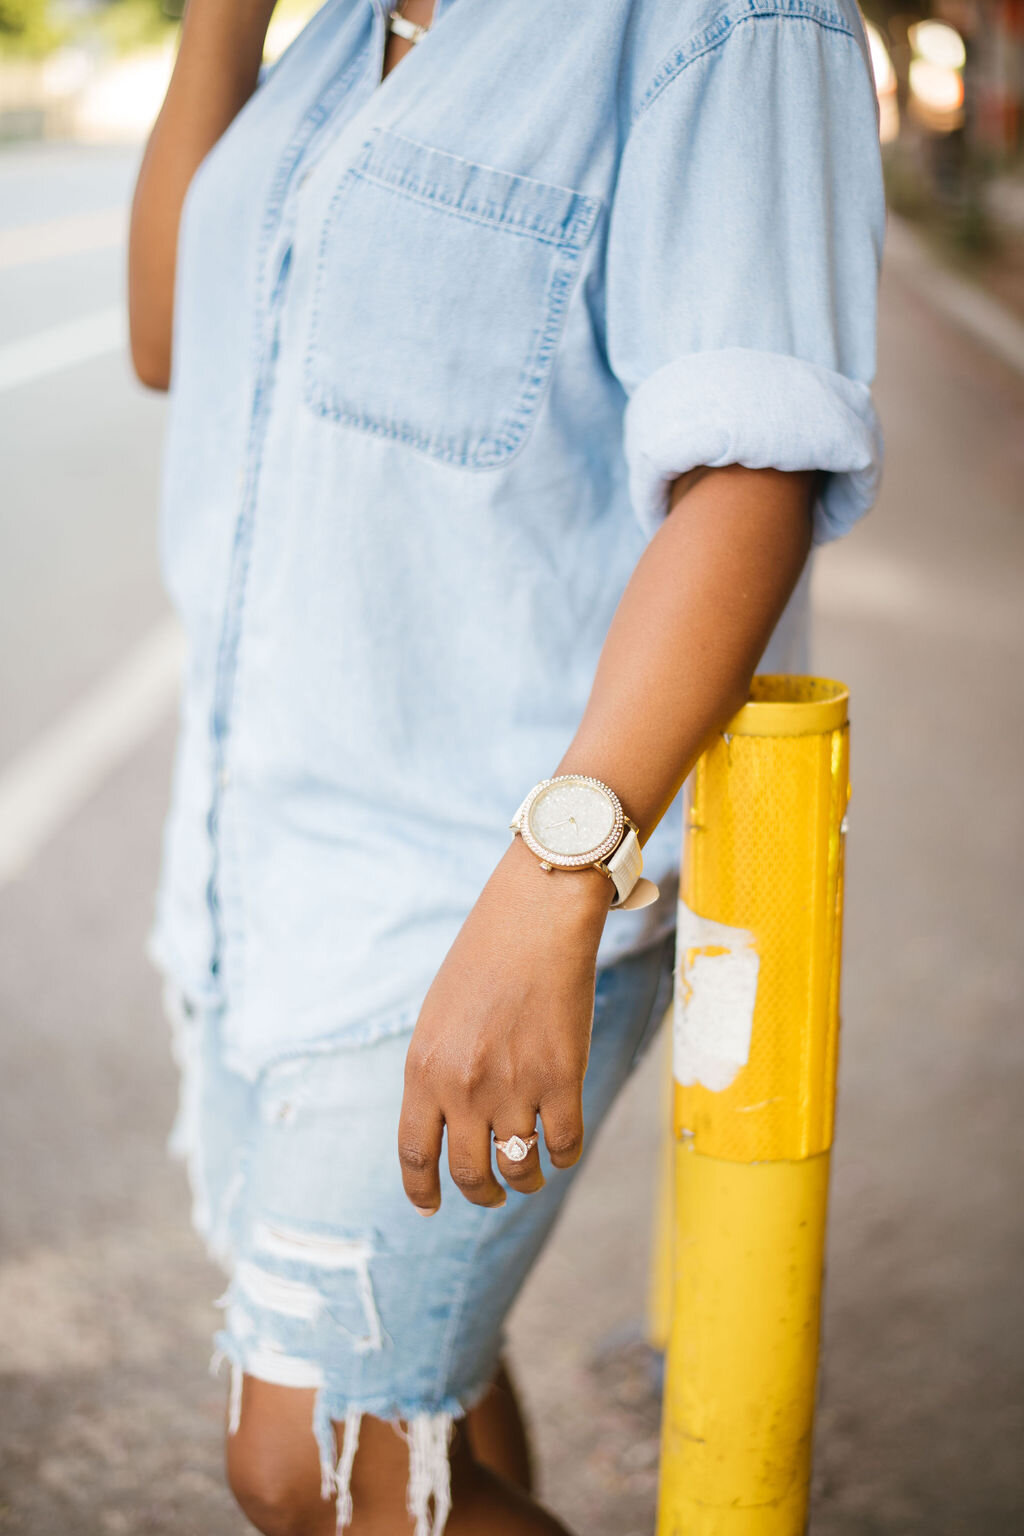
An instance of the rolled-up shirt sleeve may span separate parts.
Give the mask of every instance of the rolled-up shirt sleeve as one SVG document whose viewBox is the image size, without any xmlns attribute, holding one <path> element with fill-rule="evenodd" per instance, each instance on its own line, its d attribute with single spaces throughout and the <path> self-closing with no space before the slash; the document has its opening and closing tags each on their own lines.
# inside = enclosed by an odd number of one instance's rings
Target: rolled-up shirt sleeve
<svg viewBox="0 0 1024 1536">
<path fill-rule="evenodd" d="M 885 224 L 876 102 L 863 34 L 857 14 L 820 8 L 808 0 L 749 0 L 744 9 L 723 14 L 666 59 L 634 114 L 610 214 L 606 272 L 608 357 L 627 394 L 625 445 L 633 506 L 644 529 L 652 534 L 667 510 L 668 487 L 677 476 L 699 465 L 825 471 L 813 513 L 816 544 L 845 533 L 876 499 L 882 463 L 882 435 L 870 389 L 875 370 L 878 277 Z"/>
</svg>

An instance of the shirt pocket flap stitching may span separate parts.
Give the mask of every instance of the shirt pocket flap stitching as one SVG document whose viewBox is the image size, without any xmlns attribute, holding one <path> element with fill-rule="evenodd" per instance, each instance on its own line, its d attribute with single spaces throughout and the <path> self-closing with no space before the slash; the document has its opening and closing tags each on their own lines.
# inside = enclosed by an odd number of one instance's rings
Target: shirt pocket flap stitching
<svg viewBox="0 0 1024 1536">
<path fill-rule="evenodd" d="M 594 226 L 601 200 L 567 188 L 483 165 L 380 129 L 369 138 L 334 190 L 321 227 L 304 368 L 304 398 L 315 413 L 347 426 L 404 443 L 438 460 L 464 468 L 489 469 L 505 464 L 523 445 L 547 383 L 584 249 Z"/>
</svg>

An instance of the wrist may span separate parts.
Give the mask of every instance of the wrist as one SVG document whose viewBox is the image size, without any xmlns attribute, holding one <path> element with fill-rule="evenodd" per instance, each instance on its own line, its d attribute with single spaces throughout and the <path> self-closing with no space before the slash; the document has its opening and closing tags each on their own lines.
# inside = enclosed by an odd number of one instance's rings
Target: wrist
<svg viewBox="0 0 1024 1536">
<path fill-rule="evenodd" d="M 552 873 L 578 875 L 590 870 L 613 887 L 602 899 L 593 885 L 583 887 L 582 905 L 605 914 L 611 908 L 640 908 L 657 898 L 658 886 L 642 877 L 643 861 L 638 827 L 625 811 L 614 790 L 607 783 L 589 774 L 559 774 L 540 781 L 529 791 L 509 823 L 545 875 Z"/>
<path fill-rule="evenodd" d="M 541 910 L 554 921 L 563 920 L 587 926 L 602 927 L 615 894 L 614 886 L 610 878 L 600 869 L 590 866 L 573 869 L 543 869 L 541 863 L 519 836 L 515 836 L 499 867 L 534 908 Z"/>
</svg>

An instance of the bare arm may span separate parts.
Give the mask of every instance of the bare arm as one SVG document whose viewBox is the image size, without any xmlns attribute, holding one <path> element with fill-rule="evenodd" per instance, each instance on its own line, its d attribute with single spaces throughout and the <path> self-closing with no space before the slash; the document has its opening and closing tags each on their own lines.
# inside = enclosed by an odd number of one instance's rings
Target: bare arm
<svg viewBox="0 0 1024 1536">
<path fill-rule="evenodd" d="M 746 702 L 752 675 L 806 561 L 811 539 L 811 492 L 817 476 L 733 467 L 695 471 L 675 482 L 670 502 L 671 512 L 640 559 L 610 627 L 584 719 L 556 772 L 586 772 L 619 787 L 644 841 L 661 819 L 710 737 Z M 597 871 L 587 878 L 609 884 Z"/>
<path fill-rule="evenodd" d="M 399 1147 L 406 1193 L 426 1215 L 440 1203 L 438 1168 L 443 1127 L 447 1125 L 450 1169 L 464 1196 L 478 1204 L 501 1205 L 505 1196 L 492 1171 L 490 1137 L 528 1133 L 539 1111 L 549 1154 L 557 1167 L 574 1164 L 583 1148 L 582 1087 L 588 1054 L 597 949 L 613 891 L 598 870 L 546 872 L 517 837 L 495 870 L 450 950 L 423 1005 L 408 1055 Z M 673 488 L 672 510 L 638 562 L 609 630 L 586 712 L 570 747 L 554 771 L 597 775 L 614 788 L 645 839 L 662 817 L 709 738 L 745 702 L 752 673 L 805 563 L 811 540 L 810 508 L 815 475 L 729 467 L 681 476 Z M 544 1182 L 535 1150 L 518 1165 L 502 1161 L 502 1172 L 520 1191 L 536 1190 Z"/>
<path fill-rule="evenodd" d="M 196 168 L 256 88 L 266 33 L 276 0 L 188 0 L 177 57 L 165 99 L 150 135 L 141 164 L 132 204 L 129 235 L 129 326 L 132 362 L 140 381 L 156 390 L 169 387 L 176 242 L 183 199 Z"/>
</svg>

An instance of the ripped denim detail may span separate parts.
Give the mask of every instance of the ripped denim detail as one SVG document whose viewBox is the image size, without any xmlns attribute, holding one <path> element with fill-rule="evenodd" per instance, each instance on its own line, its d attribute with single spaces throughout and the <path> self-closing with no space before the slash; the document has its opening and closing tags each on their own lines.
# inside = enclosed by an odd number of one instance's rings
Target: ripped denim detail
<svg viewBox="0 0 1024 1536">
<path fill-rule="evenodd" d="M 319 1367 L 296 1357 L 241 1346 L 228 1333 L 220 1333 L 209 1366 L 215 1377 L 226 1360 L 230 1365 L 228 1434 L 237 1434 L 241 1422 L 244 1374 L 281 1385 L 316 1389 L 313 1410 L 313 1429 L 319 1451 L 321 1499 L 335 1501 L 337 1533 L 343 1532 L 354 1516 L 351 1481 L 363 1415 L 370 1409 L 349 1405 L 340 1410 L 331 1407 L 331 1396 Z M 454 1421 L 467 1410 L 460 1405 L 450 1409 L 414 1411 L 391 1416 L 390 1422 L 409 1447 L 409 1473 L 405 1506 L 415 1522 L 414 1536 L 442 1536 L 451 1510 L 451 1485 L 448 1453 Z M 466 1405 L 467 1409 L 489 1388 L 489 1382 Z M 341 1445 L 337 1445 L 336 1421 L 342 1426 Z"/>
<path fill-rule="evenodd" d="M 217 1304 L 225 1310 L 225 1327 L 216 1336 L 210 1371 L 216 1375 L 226 1360 L 230 1365 L 228 1433 L 237 1433 L 241 1422 L 245 1374 L 285 1387 L 315 1389 L 312 1424 L 319 1452 L 321 1498 L 335 1501 L 337 1532 L 343 1532 L 353 1519 L 352 1475 L 363 1415 L 369 1412 L 389 1421 L 408 1446 L 410 1462 L 405 1504 L 415 1524 L 415 1536 L 442 1536 L 451 1510 L 449 1450 L 454 1422 L 490 1387 L 488 1381 L 463 1403 L 449 1398 L 436 1407 L 419 1404 L 351 1403 L 333 1390 L 321 1365 L 297 1352 L 302 1333 L 325 1318 L 348 1334 L 356 1354 L 383 1349 L 391 1341 L 380 1318 L 370 1269 L 375 1247 L 369 1235 L 342 1236 L 315 1232 L 260 1218 L 254 1224 L 247 1257 L 236 1264 L 230 1285 Z M 360 1329 L 340 1314 L 337 1296 L 316 1280 L 348 1271 L 352 1276 L 360 1313 Z M 272 1263 L 301 1269 L 301 1275 L 280 1273 Z"/>
<path fill-rule="evenodd" d="M 244 1148 L 239 1146 L 234 1167 L 222 1188 L 211 1187 L 203 1140 L 203 1096 L 206 1089 L 203 1022 L 178 989 L 168 982 L 164 990 L 164 1010 L 170 1026 L 171 1053 L 180 1073 L 176 1113 L 166 1141 L 168 1155 L 185 1165 L 191 1194 L 191 1223 L 203 1242 L 208 1258 L 226 1273 L 231 1274 L 233 1258 L 230 1226 L 245 1184 Z"/>
<path fill-rule="evenodd" d="M 415 1536 L 442 1536 L 451 1510 L 451 1490 L 449 1452 L 452 1429 L 457 1414 L 451 1410 L 411 1412 L 391 1418 L 392 1426 L 409 1447 L 409 1475 L 406 1492 L 406 1508 L 415 1522 Z M 340 1534 L 351 1522 L 353 1514 L 351 1478 L 363 1414 L 368 1410 L 348 1405 L 343 1412 L 331 1408 L 329 1392 L 320 1390 L 314 1404 L 313 1425 L 320 1456 L 322 1498 L 336 1500 L 336 1529 Z M 335 1423 L 342 1423 L 341 1446 L 337 1447 Z"/>
<path fill-rule="evenodd" d="M 318 1449 L 321 1496 L 332 1503 L 338 1533 L 353 1522 L 352 1479 L 365 1414 L 389 1423 L 407 1446 L 409 1461 L 405 1500 L 416 1536 L 443 1536 L 453 1501 L 449 1460 L 455 1422 L 490 1388 L 496 1362 L 485 1338 L 453 1372 L 451 1355 L 466 1305 L 475 1256 L 488 1224 L 478 1211 L 468 1208 L 450 1241 L 433 1249 L 417 1222 L 409 1240 L 393 1232 L 396 1210 L 364 1187 L 359 1198 L 334 1200 L 332 1170 L 357 1166 L 336 1128 L 361 1112 L 359 1103 L 348 1103 L 349 1056 L 289 1059 L 268 1070 L 254 1086 L 225 1066 L 219 1018 L 194 1010 L 168 988 L 174 1052 L 183 1073 L 170 1149 L 187 1163 L 193 1191 L 193 1219 L 210 1253 L 228 1270 L 228 1286 L 217 1302 L 224 1314 L 210 1364 L 214 1374 L 230 1366 L 226 1429 L 236 1435 L 244 1421 L 247 1378 L 310 1392 L 313 1431 Z M 434 1280 L 425 1295 L 411 1295 L 405 1258 Z M 379 1071 L 400 1076 L 403 1042 L 386 1046 Z M 420 1318 L 416 1336 L 409 1338 L 409 1305 Z"/>
<path fill-rule="evenodd" d="M 354 1275 L 364 1314 L 366 1332 L 354 1335 L 338 1318 L 339 1325 L 352 1336 L 355 1349 L 360 1352 L 382 1348 L 384 1333 L 373 1289 L 369 1266 L 373 1251 L 369 1240 L 361 1237 L 346 1238 L 304 1232 L 262 1220 L 255 1224 L 252 1249 L 278 1259 L 333 1270 L 350 1270 Z M 322 1309 L 323 1299 L 313 1286 L 304 1288 L 320 1300 Z M 258 1275 L 276 1279 L 271 1272 L 259 1269 Z"/>
<path fill-rule="evenodd" d="M 286 1387 L 314 1389 L 312 1426 L 319 1453 L 321 1498 L 335 1501 L 337 1532 L 342 1533 L 353 1521 L 352 1476 L 362 1420 L 367 1412 L 388 1420 L 408 1446 L 410 1460 L 405 1505 L 415 1524 L 415 1536 L 443 1536 L 451 1508 L 450 1445 L 454 1423 L 490 1388 L 487 1381 L 462 1401 L 449 1398 L 436 1408 L 415 1404 L 350 1403 L 331 1388 L 320 1365 L 288 1350 L 271 1333 L 263 1313 L 307 1324 L 332 1311 L 331 1301 L 312 1284 L 283 1277 L 246 1260 L 238 1265 L 231 1286 L 218 1303 L 226 1308 L 225 1329 L 217 1333 L 210 1369 L 215 1376 L 226 1361 L 230 1366 L 228 1434 L 236 1434 L 241 1423 L 245 1374 Z M 353 1340 L 354 1349 L 382 1349 L 388 1340 L 375 1306 L 369 1270 L 370 1248 L 366 1241 L 302 1235 L 301 1242 L 319 1255 L 305 1262 L 354 1270 L 366 1310 L 367 1334 Z M 299 1236 L 271 1228 L 274 1243 L 286 1247 Z"/>
</svg>

